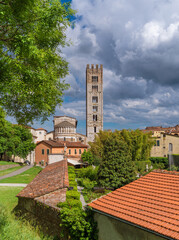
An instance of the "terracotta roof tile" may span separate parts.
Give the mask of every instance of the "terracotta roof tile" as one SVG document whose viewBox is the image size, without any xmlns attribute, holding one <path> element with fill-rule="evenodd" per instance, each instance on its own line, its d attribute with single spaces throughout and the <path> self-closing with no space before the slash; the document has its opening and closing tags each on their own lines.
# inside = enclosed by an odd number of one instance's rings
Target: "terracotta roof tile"
<svg viewBox="0 0 179 240">
<path fill-rule="evenodd" d="M 80 142 L 74 142 L 64 141 L 48 140 L 44 140 L 39 142 L 36 144 L 45 143 L 51 146 L 52 147 L 64 147 L 64 145 L 65 143 L 67 147 L 70 148 L 77 147 L 86 148 L 89 146 Z"/>
<path fill-rule="evenodd" d="M 106 195 L 96 200 L 89 204 L 92 208 L 118 218 L 132 223 L 139 226 L 153 231 L 160 234 L 171 238 L 179 240 L 179 173 L 175 172 L 159 171 L 153 171 L 145 176 Z"/>
<path fill-rule="evenodd" d="M 51 164 L 46 167 L 34 178 L 32 182 L 27 185 L 17 196 L 17 197 L 34 198 L 39 197 L 41 196 L 55 191 L 69 186 L 68 179 L 68 173 L 67 162 L 68 161 L 64 160 L 59 162 Z"/>
</svg>

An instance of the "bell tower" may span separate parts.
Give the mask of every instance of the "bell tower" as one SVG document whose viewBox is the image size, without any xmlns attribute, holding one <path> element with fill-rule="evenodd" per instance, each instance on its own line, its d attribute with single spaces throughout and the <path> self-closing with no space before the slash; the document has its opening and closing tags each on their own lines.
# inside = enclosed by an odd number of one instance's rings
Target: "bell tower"
<svg viewBox="0 0 179 240">
<path fill-rule="evenodd" d="M 94 141 L 95 134 L 99 132 L 99 130 L 103 130 L 103 64 L 102 66 L 101 64 L 99 68 L 97 64 L 94 68 L 94 64 L 91 65 L 91 69 L 89 64 L 87 64 L 86 71 L 86 129 L 87 141 Z"/>
</svg>

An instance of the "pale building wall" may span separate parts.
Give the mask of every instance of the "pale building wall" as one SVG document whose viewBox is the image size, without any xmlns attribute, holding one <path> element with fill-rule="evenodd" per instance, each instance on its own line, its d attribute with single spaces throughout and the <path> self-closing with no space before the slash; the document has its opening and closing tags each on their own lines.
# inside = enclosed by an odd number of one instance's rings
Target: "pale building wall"
<svg viewBox="0 0 179 240">
<path fill-rule="evenodd" d="M 45 140 L 53 140 L 54 138 L 54 132 L 50 132 L 46 134 L 46 136 Z"/>
<path fill-rule="evenodd" d="M 103 130 L 103 67 L 101 64 L 99 69 L 97 64 L 95 68 L 93 64 L 92 64 L 90 69 L 89 64 L 87 64 L 86 73 L 86 131 L 87 141 L 94 141 L 95 134 L 99 132 L 101 130 Z M 93 77 L 97 77 L 98 78 L 98 82 L 93 81 Z M 96 104 L 93 100 L 93 97 L 97 97 L 97 101 Z M 97 114 L 97 120 L 93 117 Z M 97 110 L 95 108 L 96 106 Z"/>
<path fill-rule="evenodd" d="M 49 155 L 48 157 L 49 159 L 48 164 L 50 164 L 64 160 L 64 155 L 62 154 L 55 154 L 53 155 Z"/>
<path fill-rule="evenodd" d="M 171 154 L 179 154 L 179 137 L 177 136 L 160 133 L 160 137 L 156 137 L 156 144 L 158 140 L 159 142 L 159 146 L 153 146 L 151 150 L 151 157 L 167 157 L 169 153 L 169 148 L 169 144 L 172 144 L 174 150 L 170 151 Z"/>
<path fill-rule="evenodd" d="M 97 213 L 95 213 L 94 216 L 95 220 L 97 221 L 99 233 L 98 231 L 98 240 L 162 240 L 167 239 L 162 237 L 161 237 L 147 231 L 146 231 L 134 226 L 132 226 L 128 224 L 104 215 Z"/>
<path fill-rule="evenodd" d="M 42 141 L 46 139 L 46 135 L 47 131 L 45 130 L 36 130 L 36 138 L 37 136 L 36 142 L 38 142 Z"/>
</svg>

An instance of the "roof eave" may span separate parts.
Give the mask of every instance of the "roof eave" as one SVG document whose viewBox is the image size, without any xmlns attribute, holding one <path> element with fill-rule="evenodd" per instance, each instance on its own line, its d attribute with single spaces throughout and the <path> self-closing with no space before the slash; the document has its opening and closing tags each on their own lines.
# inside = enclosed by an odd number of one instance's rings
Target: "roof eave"
<svg viewBox="0 0 179 240">
<path fill-rule="evenodd" d="M 165 235 L 163 235 L 154 231 L 151 230 L 138 225 L 133 223 L 120 218 L 118 218 L 112 215 L 108 214 L 104 212 L 102 212 L 92 207 L 88 206 L 86 207 L 90 207 L 92 210 L 93 211 L 100 214 L 104 215 L 108 217 L 110 217 L 114 219 L 130 225 L 138 228 L 148 232 L 164 238 L 170 240 L 174 240 L 174 239 Z"/>
</svg>

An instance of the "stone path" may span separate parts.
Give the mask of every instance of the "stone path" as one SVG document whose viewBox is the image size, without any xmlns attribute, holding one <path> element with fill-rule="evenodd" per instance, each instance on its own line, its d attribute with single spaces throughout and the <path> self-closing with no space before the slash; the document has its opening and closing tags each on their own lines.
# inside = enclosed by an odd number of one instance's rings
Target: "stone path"
<svg viewBox="0 0 179 240">
<path fill-rule="evenodd" d="M 10 177 L 17 175 L 24 172 L 25 171 L 33 167 L 33 165 L 29 165 L 31 166 L 26 166 L 18 170 L 13 172 L 0 177 L 0 180 Z"/>
<path fill-rule="evenodd" d="M 85 207 L 87 204 L 84 199 L 83 194 L 82 196 L 82 191 L 84 188 L 85 187 L 77 186 L 77 190 L 79 191 L 81 195 L 80 196 L 80 200 L 82 204 L 82 208 L 85 209 Z"/>
<path fill-rule="evenodd" d="M 0 186 L 4 186 L 17 187 L 25 187 L 28 185 L 26 184 L 12 183 L 0 183 Z"/>
</svg>

